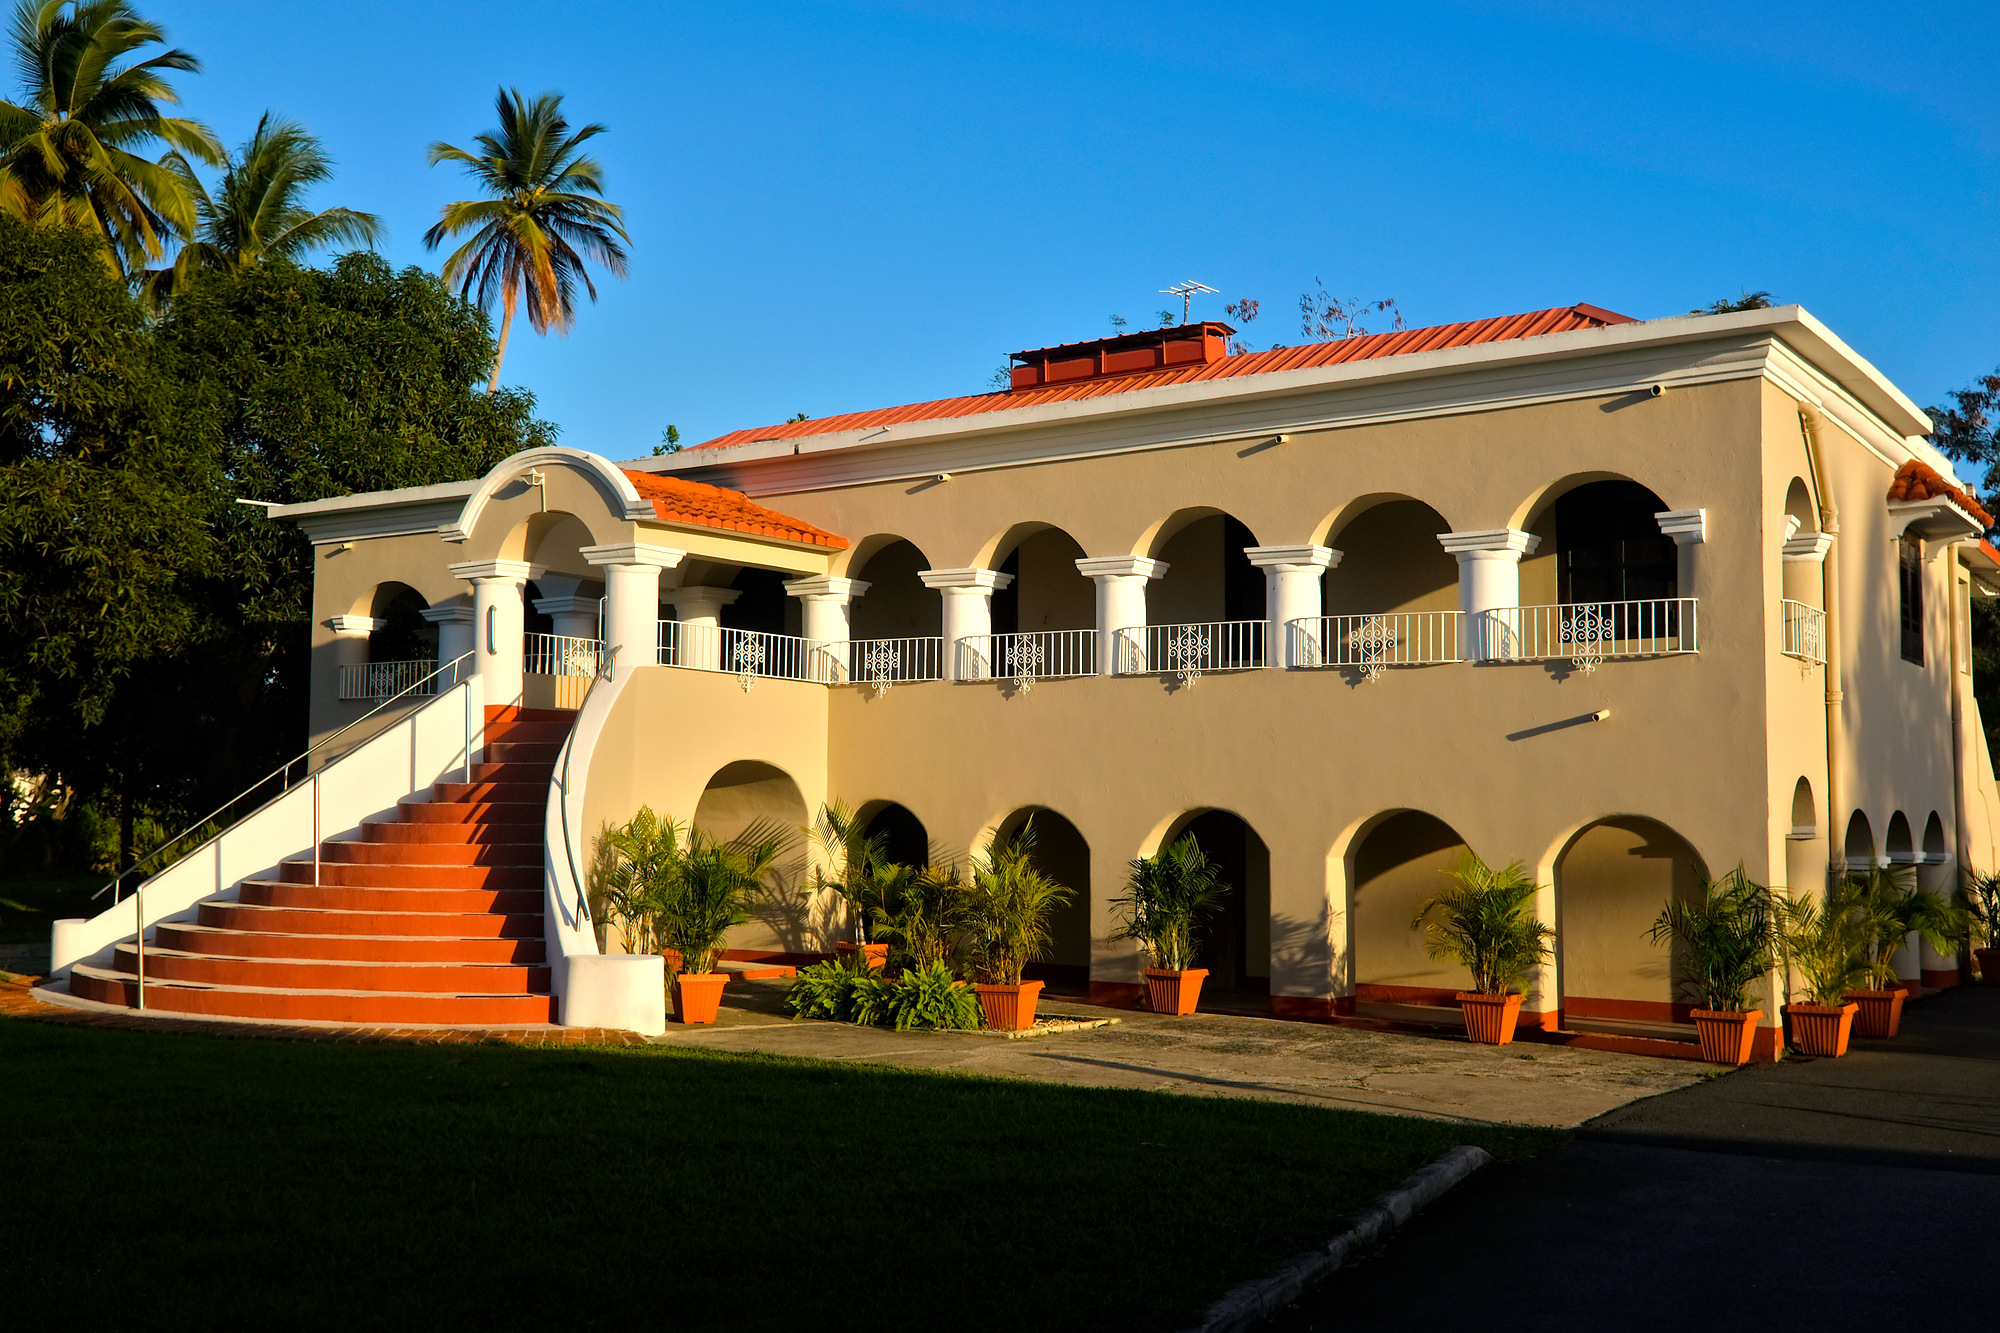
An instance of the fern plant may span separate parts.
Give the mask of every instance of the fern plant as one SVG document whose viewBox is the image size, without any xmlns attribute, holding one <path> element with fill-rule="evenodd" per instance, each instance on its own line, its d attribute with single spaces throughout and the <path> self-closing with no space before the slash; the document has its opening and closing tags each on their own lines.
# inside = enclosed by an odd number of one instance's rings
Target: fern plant
<svg viewBox="0 0 2000 1333">
<path fill-rule="evenodd" d="M 1215 866 L 1207 859 L 1193 835 L 1187 835 L 1151 856 L 1130 861 L 1125 896 L 1113 900 L 1112 907 L 1124 909 L 1125 922 L 1111 938 L 1138 941 L 1160 969 L 1179 971 L 1193 966 L 1198 928 L 1221 906 L 1225 890 Z"/>
<path fill-rule="evenodd" d="M 1412 919 L 1412 928 L 1426 931 L 1431 958 L 1460 963 L 1471 975 L 1473 994 L 1498 995 L 1514 992 L 1528 973 L 1550 959 L 1553 929 L 1534 918 L 1533 902 L 1540 889 L 1518 860 L 1497 870 L 1469 851 L 1459 866 L 1450 872 L 1451 886 L 1419 905 Z"/>
<path fill-rule="evenodd" d="M 925 966 L 905 971 L 888 993 L 886 1009 L 887 1016 L 897 1031 L 925 1028 L 964 1030 L 978 1029 L 982 1022 L 981 1010 L 975 995 L 953 976 L 951 969 L 942 962 L 935 962 Z"/>
<path fill-rule="evenodd" d="M 1719 881 L 1703 881 L 1693 902 L 1669 902 L 1648 932 L 1655 944 L 1671 940 L 1681 945 L 1684 955 L 1677 981 L 1691 992 L 1700 1008 L 1737 1014 L 1750 1009 L 1749 987 L 1772 968 L 1776 923 L 1769 889 L 1750 880 L 1741 864 Z"/>
</svg>

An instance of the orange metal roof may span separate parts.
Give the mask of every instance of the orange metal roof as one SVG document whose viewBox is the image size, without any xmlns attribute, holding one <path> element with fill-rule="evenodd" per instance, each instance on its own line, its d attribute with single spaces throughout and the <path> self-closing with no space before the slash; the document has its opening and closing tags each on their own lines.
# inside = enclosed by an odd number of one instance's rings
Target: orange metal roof
<svg viewBox="0 0 2000 1333">
<path fill-rule="evenodd" d="M 665 521 L 734 531 L 834 549 L 846 549 L 847 539 L 749 501 L 742 492 L 676 477 L 628 470 L 624 472 L 641 497 L 652 502 L 656 514 Z"/>
<path fill-rule="evenodd" d="M 1970 493 L 1948 481 L 1931 467 L 1911 459 L 1901 466 L 1892 481 L 1888 498 L 1897 501 L 1917 501 L 1943 497 L 1949 499 L 1990 529 L 1994 524 L 1993 518 Z"/>
<path fill-rule="evenodd" d="M 1230 356 L 1209 363 L 931 401 L 735 431 L 692 447 L 700 449 L 887 426 L 908 422 L 955 418 L 1049 403 L 1090 398 L 1165 385 L 1301 369 L 1596 328 L 1636 321 L 1596 306 L 1581 305 Z"/>
</svg>

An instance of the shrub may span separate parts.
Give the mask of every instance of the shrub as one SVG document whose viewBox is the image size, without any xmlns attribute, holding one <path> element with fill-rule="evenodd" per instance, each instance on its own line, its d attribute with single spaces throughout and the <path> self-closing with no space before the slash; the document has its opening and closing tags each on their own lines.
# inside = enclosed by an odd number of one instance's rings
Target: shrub
<svg viewBox="0 0 2000 1333">
<path fill-rule="evenodd" d="M 975 995 L 940 961 L 923 967 L 907 971 L 890 990 L 887 1000 L 887 1014 L 897 1031 L 925 1028 L 967 1030 L 980 1028 L 983 1015 Z"/>
<path fill-rule="evenodd" d="M 1020 985 L 1024 966 L 1045 954 L 1050 944 L 1048 917 L 1071 899 L 1071 891 L 1033 867 L 1034 832 L 1032 818 L 1013 839 L 1003 840 L 996 832 L 974 862 L 972 883 L 966 897 L 970 960 L 975 974 L 984 984 Z"/>
<path fill-rule="evenodd" d="M 1526 974 L 1550 958 L 1553 930 L 1533 916 L 1533 901 L 1540 889 L 1517 860 L 1498 871 L 1469 851 L 1459 867 L 1449 873 L 1453 885 L 1420 905 L 1413 917 L 1412 928 L 1426 930 L 1431 958 L 1459 962 L 1471 975 L 1474 994 L 1505 994 L 1514 991 Z"/>
<path fill-rule="evenodd" d="M 1788 973 L 1795 969 L 1803 979 L 1810 1004 L 1834 1007 L 1843 1004 L 1845 992 L 1868 983 L 1872 969 L 1868 956 L 1873 933 L 1865 917 L 1844 907 L 1837 897 L 1824 907 L 1809 897 L 1779 901 L 1780 948 Z"/>
<path fill-rule="evenodd" d="M 1684 956 L 1677 982 L 1692 992 L 1699 1007 L 1715 1011 L 1742 1012 L 1751 1008 L 1747 989 L 1772 968 L 1776 926 L 1769 889 L 1749 880 L 1742 864 L 1721 880 L 1701 882 L 1698 898 L 1691 902 L 1669 902 L 1648 933 L 1656 944 L 1670 939 L 1682 945 Z"/>
<path fill-rule="evenodd" d="M 1131 860 L 1125 895 L 1111 904 L 1125 910 L 1126 922 L 1111 938 L 1138 941 L 1160 969 L 1181 971 L 1194 965 L 1196 929 L 1222 904 L 1224 889 L 1215 866 L 1208 861 L 1194 837 L 1188 834 L 1154 855 Z"/>
</svg>

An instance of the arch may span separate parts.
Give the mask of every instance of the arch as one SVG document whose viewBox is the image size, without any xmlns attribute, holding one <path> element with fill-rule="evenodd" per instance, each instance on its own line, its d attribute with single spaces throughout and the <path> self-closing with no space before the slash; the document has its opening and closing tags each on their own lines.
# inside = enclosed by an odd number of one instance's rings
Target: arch
<svg viewBox="0 0 2000 1333">
<path fill-rule="evenodd" d="M 875 556 L 888 547 L 901 543 L 916 544 L 897 533 L 873 533 L 856 541 L 846 550 L 837 554 L 830 568 L 833 574 L 840 577 L 865 577 L 860 573 Z M 923 568 L 932 567 L 926 556 Z"/>
<path fill-rule="evenodd" d="M 1819 531 L 1817 506 L 1813 503 L 1808 485 L 1802 477 L 1794 476 L 1788 484 L 1784 504 L 1784 512 L 1787 517 L 1797 521 L 1796 533 L 1815 533 Z"/>
<path fill-rule="evenodd" d="M 1527 530 L 1542 539 L 1535 553 L 1522 561 L 1520 594 L 1523 604 L 1576 603 L 1611 603 L 1672 598 L 1679 593 L 1679 549 L 1673 539 L 1660 531 L 1656 515 L 1669 507 L 1659 495 L 1631 478 L 1581 473 L 1545 491 L 1527 522 Z"/>
<path fill-rule="evenodd" d="M 1025 541 L 1039 533 L 1050 529 L 1056 525 L 1038 520 L 1015 522 L 980 545 L 972 562 L 975 567 L 996 569 Z"/>
<path fill-rule="evenodd" d="M 943 605 L 939 593 L 924 586 L 919 574 L 931 567 L 925 553 L 912 542 L 898 537 L 877 544 L 861 563 L 852 565 L 853 577 L 869 584 L 867 592 L 851 603 L 849 633 L 855 640 L 941 636 Z"/>
<path fill-rule="evenodd" d="M 1899 865 L 1913 864 L 1918 860 L 1909 820 L 1900 809 L 1893 813 L 1888 823 L 1884 837 L 1884 851 L 1891 863 Z"/>
<path fill-rule="evenodd" d="M 882 838 L 885 853 L 890 861 L 897 864 L 919 868 L 927 866 L 935 859 L 930 838 L 924 825 L 907 807 L 891 801 L 872 801 L 864 804 L 855 812 L 867 838 Z"/>
<path fill-rule="evenodd" d="M 423 619 L 421 614 L 430 604 L 415 588 L 400 582 L 391 581 L 378 584 L 369 595 L 366 613 L 375 619 L 381 627 L 370 631 L 368 642 L 368 662 L 435 661 L 438 649 L 437 626 Z"/>
<path fill-rule="evenodd" d="M 1096 592 L 1093 582 L 1078 569 L 1076 561 L 1086 556 L 1084 548 L 1064 529 L 1044 523 L 1014 525 L 994 549 L 1000 571 L 1012 577 L 1008 585 L 992 594 L 992 626 L 994 633 L 1023 633 L 1091 629 L 1096 621 Z M 1004 544 L 1011 533 L 1013 545 Z"/>
<path fill-rule="evenodd" d="M 1943 864 L 1951 859 L 1951 852 L 1947 842 L 1939 811 L 1933 810 L 1928 816 L 1922 840 L 1922 859 L 1928 864 Z"/>
<path fill-rule="evenodd" d="M 995 825 L 995 834 L 1004 840 L 1014 837 L 1032 819 L 1036 839 L 1030 858 L 1036 868 L 1072 891 L 1069 903 L 1052 915 L 1050 922 L 1051 947 L 1046 958 L 1028 967 L 1027 978 L 1043 980 L 1066 990 L 1087 991 L 1091 955 L 1090 846 L 1078 828 L 1062 814 L 1045 806 L 1029 806 L 1012 811 Z"/>
<path fill-rule="evenodd" d="M 1845 858 L 1850 869 L 1864 870 L 1874 867 L 1876 859 L 1876 850 L 1872 827 L 1865 814 L 1857 809 L 1852 814 L 1847 826 L 1843 845 Z"/>
<path fill-rule="evenodd" d="M 1563 1013 L 1567 1017 L 1663 1022 L 1684 1020 L 1692 1007 L 1675 987 L 1679 957 L 1672 949 L 1651 943 L 1647 931 L 1669 902 L 1693 900 L 1708 876 L 1706 865 L 1691 844 L 1668 826 L 1646 817 L 1619 815 L 1595 820 L 1572 837 L 1557 859 L 1554 880 Z"/>
<path fill-rule="evenodd" d="M 1328 543 L 1343 552 L 1339 563 L 1322 575 L 1323 601 L 1326 615 L 1372 615 L 1396 612 L 1455 611 L 1460 606 L 1458 561 L 1440 543 L 1437 535 L 1451 531 L 1449 521 L 1431 505 L 1409 496 L 1383 496 L 1365 509 L 1350 515 L 1340 527 L 1329 531 Z"/>
<path fill-rule="evenodd" d="M 658 517 L 652 503 L 640 497 L 628 476 L 604 456 L 567 446 L 550 446 L 522 451 L 498 462 L 485 476 L 464 503 L 456 520 L 439 528 L 440 535 L 445 541 L 462 542 L 469 540 L 488 504 L 504 490 L 517 485 L 525 487 L 524 475 L 538 468 L 561 467 L 583 476 L 604 499 L 609 514 L 624 521 L 646 521 Z"/>
<path fill-rule="evenodd" d="M 1225 890 L 1220 910 L 1209 921 L 1196 950 L 1195 965 L 1210 970 L 1203 991 L 1270 994 L 1270 883 L 1268 847 L 1252 826 L 1231 810 L 1209 807 L 1184 812 L 1171 820 L 1157 846 L 1164 847 L 1189 834 L 1217 869 Z"/>
<path fill-rule="evenodd" d="M 1535 491 L 1515 509 L 1509 519 L 1509 526 L 1519 529 L 1533 531 L 1536 523 L 1548 516 L 1548 512 L 1562 496 L 1585 485 L 1604 482 L 1624 482 L 1651 490 L 1641 481 L 1626 474 L 1610 471 L 1581 471 L 1556 478 Z M 1674 507 L 1662 501 L 1660 508 L 1666 510 Z"/>
<path fill-rule="evenodd" d="M 1418 906 L 1445 886 L 1445 875 L 1459 865 L 1470 849 L 1454 828 L 1427 812 L 1407 808 L 1381 812 L 1361 828 L 1350 842 L 1346 857 L 1350 904 L 1351 964 L 1355 996 L 1358 1002 L 1448 1004 L 1466 981 L 1451 964 L 1429 958 L 1423 934 L 1410 926 Z"/>
<path fill-rule="evenodd" d="M 1791 828 L 1790 837 L 1804 839 L 1816 838 L 1818 829 L 1818 815 L 1813 790 L 1808 778 L 1801 776 L 1795 784 L 1792 801 Z"/>
<path fill-rule="evenodd" d="M 1409 501 L 1424 503 L 1435 513 L 1439 511 L 1414 496 L 1399 492 L 1374 492 L 1354 497 L 1328 514 L 1313 528 L 1310 540 L 1313 544 L 1337 547 L 1340 534 L 1351 524 L 1371 510 L 1381 505 Z M 1455 526 L 1446 520 L 1446 531 L 1454 530 Z"/>
<path fill-rule="evenodd" d="M 1252 565 L 1243 550 L 1260 544 L 1256 534 L 1236 517 L 1219 509 L 1200 507 L 1179 510 L 1153 526 L 1144 554 L 1162 561 L 1168 567 L 1163 577 L 1149 586 L 1147 594 L 1148 623 L 1158 625 L 1187 624 L 1263 619 L 1265 612 L 1265 581 L 1262 571 Z"/>
<path fill-rule="evenodd" d="M 718 769 L 706 783 L 690 820 L 694 826 L 725 841 L 781 835 L 786 844 L 765 892 L 751 908 L 751 920 L 730 930 L 725 939 L 725 957 L 748 958 L 809 952 L 811 920 L 810 897 L 803 843 L 796 833 L 808 822 L 808 807 L 800 786 L 785 770 L 760 760 L 737 760 Z"/>
</svg>

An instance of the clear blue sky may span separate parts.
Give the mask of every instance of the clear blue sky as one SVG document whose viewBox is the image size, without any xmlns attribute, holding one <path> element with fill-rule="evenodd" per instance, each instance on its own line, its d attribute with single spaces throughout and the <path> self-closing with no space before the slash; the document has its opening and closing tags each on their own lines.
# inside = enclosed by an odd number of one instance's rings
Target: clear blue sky
<svg viewBox="0 0 2000 1333">
<path fill-rule="evenodd" d="M 517 329 L 503 378 L 531 389 L 568 443 L 623 458 L 648 453 L 670 421 L 690 444 L 737 427 L 980 390 L 1008 351 L 1101 335 L 1111 313 L 1147 325 L 1168 283 L 1194 277 L 1222 290 L 1196 316 L 1244 295 L 1265 303 L 1252 343 L 1297 342 L 1296 296 L 1317 274 L 1338 294 L 1397 297 L 1412 326 L 1587 301 L 1643 318 L 1673 314 L 1749 288 L 1806 305 L 1924 404 L 2000 364 L 1995 164 L 2000 152 L 2000 10 L 1990 5 L 1412 0 L 1397 4 L 1004 3 L 644 4 L 639 3 L 291 4 L 137 0 L 207 67 L 181 79 L 186 109 L 238 144 L 266 107 L 302 120 L 328 143 L 339 174 L 316 198 L 383 214 L 392 262 L 436 265 L 420 237 L 462 178 L 423 163 L 431 140 L 465 143 L 492 123 L 495 87 L 563 91 L 574 120 L 606 122 L 599 153 L 635 240 L 631 279 L 606 281 L 567 339 Z"/>
</svg>

